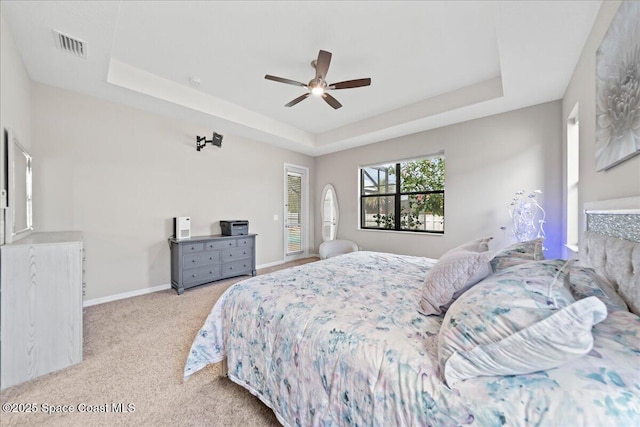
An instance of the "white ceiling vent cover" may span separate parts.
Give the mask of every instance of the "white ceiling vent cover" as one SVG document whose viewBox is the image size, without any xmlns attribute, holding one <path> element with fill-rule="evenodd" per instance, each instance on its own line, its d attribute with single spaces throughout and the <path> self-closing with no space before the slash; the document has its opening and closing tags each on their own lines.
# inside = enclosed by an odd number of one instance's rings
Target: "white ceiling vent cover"
<svg viewBox="0 0 640 427">
<path fill-rule="evenodd" d="M 61 50 L 86 59 L 87 46 L 86 42 L 70 36 L 53 29 L 56 47 Z"/>
</svg>

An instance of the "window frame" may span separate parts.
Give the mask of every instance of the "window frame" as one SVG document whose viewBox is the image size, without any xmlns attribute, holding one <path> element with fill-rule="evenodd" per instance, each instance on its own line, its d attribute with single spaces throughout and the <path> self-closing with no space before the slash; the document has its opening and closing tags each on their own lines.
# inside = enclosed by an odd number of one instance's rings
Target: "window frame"
<svg viewBox="0 0 640 427">
<path fill-rule="evenodd" d="M 579 253 L 580 235 L 579 227 L 580 217 L 579 193 L 580 185 L 580 176 L 579 172 L 580 166 L 580 136 L 579 113 L 579 103 L 576 103 L 567 119 L 566 128 L 566 138 L 565 177 L 565 192 L 564 196 L 565 212 L 564 233 L 565 247 L 574 253 Z"/>
<path fill-rule="evenodd" d="M 359 229 L 364 230 L 369 230 L 393 232 L 423 233 L 440 235 L 444 234 L 445 220 L 445 189 L 424 191 L 402 192 L 401 164 L 407 162 L 412 162 L 437 158 L 445 159 L 444 153 L 440 153 L 418 158 L 395 161 L 383 162 L 371 165 L 360 166 L 358 175 L 359 183 Z M 442 210 L 443 230 L 431 230 L 405 229 L 401 228 L 402 196 L 408 196 L 421 195 L 428 196 L 434 194 L 441 194 L 443 206 Z M 364 203 L 367 198 L 379 198 L 382 197 L 394 197 L 394 228 L 371 227 L 365 226 L 365 216 Z M 364 182 L 365 184 L 364 175 L 366 167 L 384 166 L 382 165 L 394 165 L 396 178 L 395 191 L 391 193 L 387 193 L 365 194 Z M 445 163 L 445 175 L 446 173 L 446 161 Z"/>
</svg>

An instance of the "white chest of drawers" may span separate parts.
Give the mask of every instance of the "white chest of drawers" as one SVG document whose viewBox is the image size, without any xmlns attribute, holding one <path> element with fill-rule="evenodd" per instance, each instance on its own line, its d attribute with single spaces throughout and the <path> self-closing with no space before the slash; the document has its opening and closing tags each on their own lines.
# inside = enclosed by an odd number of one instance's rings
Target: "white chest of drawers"
<svg viewBox="0 0 640 427">
<path fill-rule="evenodd" d="M 82 361 L 83 246 L 81 232 L 56 232 L 52 233 L 36 233 L 10 244 L 2 246 L 0 250 L 0 307 L 0 387 L 5 388 L 66 367 Z"/>
</svg>

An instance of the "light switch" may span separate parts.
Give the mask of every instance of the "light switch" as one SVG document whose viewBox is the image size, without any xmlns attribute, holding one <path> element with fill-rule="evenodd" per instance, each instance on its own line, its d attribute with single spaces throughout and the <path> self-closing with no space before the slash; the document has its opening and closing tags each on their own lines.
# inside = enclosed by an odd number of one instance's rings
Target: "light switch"
<svg viewBox="0 0 640 427">
<path fill-rule="evenodd" d="M 273 216 L 273 220 L 276 221 L 278 221 L 279 217 L 277 214 L 274 214 Z"/>
</svg>

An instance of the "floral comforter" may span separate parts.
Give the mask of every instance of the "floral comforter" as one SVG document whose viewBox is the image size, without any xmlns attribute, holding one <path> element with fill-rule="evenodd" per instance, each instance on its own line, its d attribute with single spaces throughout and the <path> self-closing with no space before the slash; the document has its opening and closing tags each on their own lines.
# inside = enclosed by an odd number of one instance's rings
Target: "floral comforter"
<svg viewBox="0 0 640 427">
<path fill-rule="evenodd" d="M 425 274 L 436 261 L 425 258 L 370 252 L 356 252 L 326 260 L 249 279 L 231 286 L 217 302 L 194 341 L 184 371 L 185 379 L 208 364 L 227 359 L 229 378 L 247 389 L 272 408 L 281 423 L 287 426 L 453 426 L 462 425 L 499 426 L 503 425 L 606 426 L 640 425 L 640 318 L 627 312 L 615 312 L 594 328 L 595 346 L 591 353 L 560 368 L 527 375 L 477 378 L 464 381 L 449 390 L 438 372 L 437 343 L 442 317 L 420 315 L 417 310 Z"/>
</svg>

